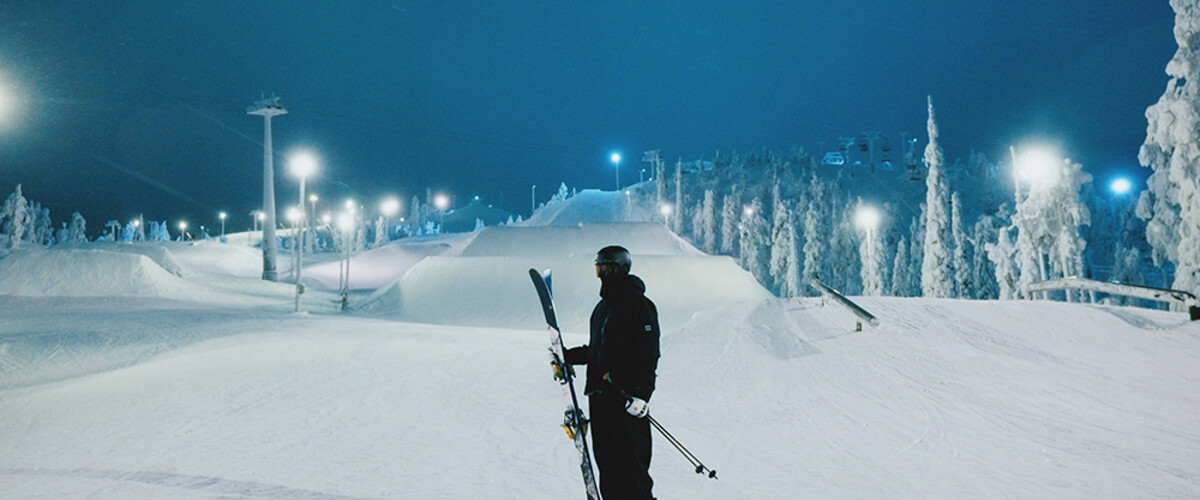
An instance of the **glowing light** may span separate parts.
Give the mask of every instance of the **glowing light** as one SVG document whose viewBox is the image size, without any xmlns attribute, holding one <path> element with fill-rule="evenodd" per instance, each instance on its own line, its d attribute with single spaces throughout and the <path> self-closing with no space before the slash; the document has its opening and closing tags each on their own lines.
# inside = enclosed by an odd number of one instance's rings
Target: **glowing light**
<svg viewBox="0 0 1200 500">
<path fill-rule="evenodd" d="M 748 217 L 752 216 L 756 213 L 753 207 L 749 206 L 748 206 L 746 207 L 745 207 L 743 212 L 744 216 Z"/>
<path fill-rule="evenodd" d="M 393 216 L 398 212 L 400 208 L 400 204 L 398 200 L 394 198 L 388 198 L 381 203 L 381 212 L 385 215 L 389 217 Z"/>
<path fill-rule="evenodd" d="M 444 210 L 449 207 L 450 201 L 448 196 L 444 194 L 439 194 L 434 197 L 433 203 L 435 207 L 439 210 Z"/>
<path fill-rule="evenodd" d="M 226 212 L 220 212 L 219 215 L 219 219 L 224 220 L 228 217 L 227 216 Z"/>
<path fill-rule="evenodd" d="M 180 221 L 178 225 L 180 231 L 185 231 L 187 227 L 187 225 L 186 221 Z"/>
<path fill-rule="evenodd" d="M 672 212 L 672 206 L 667 204 L 663 204 L 660 208 L 660 213 L 664 216 L 669 216 Z"/>
<path fill-rule="evenodd" d="M 287 216 L 288 220 L 294 223 L 298 222 L 301 217 L 301 212 L 295 207 L 290 207 L 287 212 Z"/>
<path fill-rule="evenodd" d="M 344 231 L 348 231 L 354 228 L 354 219 L 352 213 L 343 213 L 339 214 L 337 224 L 340 230 Z"/>
<path fill-rule="evenodd" d="M 1110 188 L 1115 194 L 1122 195 L 1127 193 L 1132 189 L 1132 185 L 1128 179 L 1122 178 L 1118 178 L 1111 183 Z"/>
<path fill-rule="evenodd" d="M 867 230 L 874 230 L 878 225 L 881 218 L 880 214 L 875 208 L 868 206 L 861 206 L 856 213 L 856 224 L 859 228 Z"/>
<path fill-rule="evenodd" d="M 1049 149 L 1036 148 L 1028 151 L 1020 157 L 1018 165 L 1018 172 L 1021 177 L 1032 183 L 1042 182 L 1053 179 L 1063 162 L 1062 158 Z"/>
<path fill-rule="evenodd" d="M 617 153 L 613 153 L 610 158 L 613 163 L 618 165 L 621 159 L 621 155 Z"/>
<path fill-rule="evenodd" d="M 292 174 L 301 178 L 305 178 L 313 174 L 317 167 L 317 160 L 312 154 L 305 152 L 300 152 L 293 155 L 290 160 L 289 164 Z"/>
</svg>

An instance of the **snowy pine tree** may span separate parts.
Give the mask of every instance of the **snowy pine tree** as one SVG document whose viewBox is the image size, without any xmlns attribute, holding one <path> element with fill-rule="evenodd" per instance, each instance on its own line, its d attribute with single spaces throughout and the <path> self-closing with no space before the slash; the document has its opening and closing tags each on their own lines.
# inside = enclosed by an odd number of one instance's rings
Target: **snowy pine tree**
<svg viewBox="0 0 1200 500">
<path fill-rule="evenodd" d="M 742 267 L 753 274 L 758 281 L 766 286 L 770 284 L 770 277 L 764 262 L 767 243 L 766 227 L 761 200 L 755 196 L 741 221 L 739 239 L 741 244 L 740 249 Z"/>
<path fill-rule="evenodd" d="M 925 150 L 925 158 L 927 169 L 926 185 L 927 189 L 924 215 L 925 227 L 924 252 L 921 270 L 921 289 L 924 297 L 951 297 L 953 289 L 951 273 L 951 263 L 947 241 L 947 229 L 950 222 L 946 209 L 948 204 L 947 188 L 943 176 L 943 153 L 938 144 L 939 133 L 931 96 L 929 96 L 927 128 L 929 137 L 929 142 Z"/>
<path fill-rule="evenodd" d="M 910 269 L 910 262 L 908 252 L 909 244 L 903 235 L 897 243 L 897 248 L 893 264 L 892 281 L 890 289 L 890 295 L 900 297 L 909 295 L 909 283 L 911 282 Z"/>
<path fill-rule="evenodd" d="M 803 273 L 803 280 L 807 283 L 811 283 L 815 280 L 820 278 L 823 272 L 823 259 L 827 256 L 829 243 L 821 221 L 826 220 L 823 216 L 819 202 L 815 198 L 810 203 L 804 217 L 804 237 L 805 241 L 803 249 L 804 258 Z"/>
<path fill-rule="evenodd" d="M 376 220 L 374 226 L 374 239 L 370 248 L 378 248 L 384 246 L 389 241 L 388 236 L 388 228 L 386 218 L 380 215 Z"/>
<path fill-rule="evenodd" d="M 1008 300 L 1020 298 L 1017 273 L 1019 268 L 1014 258 L 1017 250 L 1010 237 L 1011 228 L 1003 228 L 998 233 L 998 243 L 988 243 L 985 248 L 990 260 L 994 265 L 996 280 L 998 284 L 998 299 L 1003 300 Z"/>
<path fill-rule="evenodd" d="M 962 216 L 962 203 L 959 195 L 956 191 L 951 197 L 951 234 L 953 243 L 952 260 L 952 267 L 954 275 L 955 297 L 962 298 L 971 298 L 975 296 L 975 287 L 969 255 L 968 240 Z"/>
<path fill-rule="evenodd" d="M 731 194 L 725 195 L 723 199 L 720 247 L 720 251 L 726 255 L 737 256 L 735 252 L 739 247 L 738 236 L 739 236 L 738 229 L 742 212 L 736 188 L 736 186 Z"/>
<path fill-rule="evenodd" d="M 717 248 L 717 226 L 715 201 L 715 192 L 711 189 L 705 190 L 703 203 L 696 219 L 694 230 L 697 234 L 697 238 L 701 244 L 703 249 L 707 253 L 712 254 L 716 252 Z"/>
<path fill-rule="evenodd" d="M 978 220 L 974 227 L 971 242 L 972 251 L 971 270 L 971 280 L 974 286 L 974 294 L 968 298 L 983 300 L 999 298 L 999 286 L 997 282 L 995 266 L 990 259 L 987 250 L 987 245 L 994 241 L 998 241 L 998 232 L 995 216 L 985 215 Z"/>
<path fill-rule="evenodd" d="M 1171 0 L 1170 4 L 1176 13 L 1174 34 L 1179 48 L 1165 69 L 1170 78 L 1162 98 L 1146 110 L 1148 125 L 1146 139 L 1139 152 L 1139 162 L 1154 170 L 1147 182 L 1149 196 L 1154 200 L 1145 236 L 1153 248 L 1153 256 L 1156 263 L 1164 258 L 1175 263 L 1175 275 L 1172 287 L 1200 295 L 1200 4 L 1195 0 Z"/>
<path fill-rule="evenodd" d="M 772 241 L 770 251 L 770 275 L 781 297 L 793 297 L 799 295 L 798 283 L 789 281 L 788 274 L 797 264 L 789 259 L 799 254 L 796 250 L 795 231 L 790 211 L 776 195 L 776 204 L 773 215 L 772 234 Z M 774 191 L 778 194 L 778 185 Z"/>
<path fill-rule="evenodd" d="M 861 260 L 861 275 L 863 296 L 879 296 L 884 294 L 884 261 L 885 249 L 881 236 L 881 231 L 878 225 L 880 221 L 874 221 L 867 227 L 860 227 L 861 241 L 860 239 L 859 253 Z M 857 204 L 857 210 L 865 210 L 865 205 L 860 198 Z"/>
<path fill-rule="evenodd" d="M 10 248 L 15 249 L 19 248 L 30 222 L 30 217 L 27 200 L 22 194 L 21 185 L 18 184 L 14 192 L 6 200 L 0 210 L 0 219 L 3 223 L 4 232 L 8 237 L 8 244 Z"/>
</svg>

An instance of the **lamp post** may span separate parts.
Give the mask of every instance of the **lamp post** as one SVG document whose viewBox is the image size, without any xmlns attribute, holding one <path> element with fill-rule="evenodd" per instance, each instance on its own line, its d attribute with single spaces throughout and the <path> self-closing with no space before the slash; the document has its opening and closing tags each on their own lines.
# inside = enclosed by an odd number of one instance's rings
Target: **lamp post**
<svg viewBox="0 0 1200 500">
<path fill-rule="evenodd" d="M 876 238 L 875 233 L 881 218 L 879 212 L 872 206 L 860 205 L 856 213 L 856 225 L 865 232 L 865 242 L 861 256 L 863 269 L 862 275 L 864 290 L 864 295 L 882 295 L 882 276 L 881 261 L 876 254 Z"/>
<path fill-rule="evenodd" d="M 224 239 L 225 235 L 225 221 L 227 217 L 227 213 L 223 211 L 219 213 L 219 217 L 221 224 L 221 238 Z"/>
<path fill-rule="evenodd" d="M 180 235 L 180 241 L 184 241 L 186 236 L 186 231 L 187 225 L 186 221 L 180 221 L 178 225 L 181 234 Z"/>
<path fill-rule="evenodd" d="M 349 236 L 353 233 L 354 227 L 353 202 L 348 202 L 348 211 L 338 216 L 338 226 L 346 239 L 344 244 L 345 250 L 345 255 L 344 266 L 341 266 L 341 303 L 340 307 L 343 312 L 348 309 L 349 274 L 350 252 L 351 245 Z"/>
<path fill-rule="evenodd" d="M 317 165 L 315 157 L 307 153 L 299 153 L 292 157 L 290 164 L 293 175 L 299 177 L 299 237 L 296 241 L 297 252 L 295 313 L 300 311 L 300 296 L 305 292 L 301 280 L 302 274 L 304 238 L 307 227 L 307 218 L 304 205 L 306 182 L 307 176 L 313 174 Z"/>
<path fill-rule="evenodd" d="M 536 185 L 531 185 L 531 218 L 536 209 Z"/>
<path fill-rule="evenodd" d="M 621 158 L 620 154 L 616 153 L 613 153 L 610 158 L 614 165 L 614 169 L 616 176 L 616 190 L 620 191 L 619 172 L 619 165 Z"/>
<path fill-rule="evenodd" d="M 389 198 L 382 201 L 380 208 L 382 216 L 385 218 L 386 241 L 391 241 L 391 230 L 392 226 L 391 219 L 399 212 L 400 206 L 400 201 L 394 198 Z"/>
</svg>

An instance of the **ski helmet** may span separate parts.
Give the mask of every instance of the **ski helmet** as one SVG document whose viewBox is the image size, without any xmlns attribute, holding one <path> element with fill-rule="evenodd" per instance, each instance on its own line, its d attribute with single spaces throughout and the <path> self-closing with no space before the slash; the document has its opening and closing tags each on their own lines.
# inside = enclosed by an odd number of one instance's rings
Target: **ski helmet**
<svg viewBox="0 0 1200 500">
<path fill-rule="evenodd" d="M 595 266 L 611 265 L 615 268 L 616 274 L 629 274 L 632 264 L 632 260 L 628 250 L 620 246 L 613 245 L 605 247 L 598 251 L 595 260 Z"/>
</svg>

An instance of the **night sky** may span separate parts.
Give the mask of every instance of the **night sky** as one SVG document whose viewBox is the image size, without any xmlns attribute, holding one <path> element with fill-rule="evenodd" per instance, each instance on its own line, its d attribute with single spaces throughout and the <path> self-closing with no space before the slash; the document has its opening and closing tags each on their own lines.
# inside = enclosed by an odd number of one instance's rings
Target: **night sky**
<svg viewBox="0 0 1200 500">
<path fill-rule="evenodd" d="M 0 197 L 22 182 L 25 196 L 50 208 L 57 225 L 76 210 L 86 216 L 93 234 L 109 219 L 145 218 L 216 226 L 218 211 L 230 212 L 230 232 L 249 226 L 249 212 L 261 204 L 262 120 L 245 109 L 264 95 L 278 94 L 290 113 L 274 120 L 278 203 L 294 202 L 298 183 L 287 174 L 286 157 L 297 149 L 312 150 L 322 162 L 308 189 L 328 201 L 352 197 L 372 206 L 388 194 L 407 200 L 430 189 L 454 194 L 460 205 L 473 196 L 527 216 L 532 184 L 542 202 L 564 181 L 572 187 L 613 189 L 612 151 L 622 153 L 621 182 L 637 181 L 643 150 L 660 149 L 668 162 L 763 149 L 833 150 L 837 137 L 878 129 L 898 144 L 901 131 L 925 141 L 925 95 L 933 95 L 943 147 L 951 161 L 975 150 L 1004 159 L 1009 145 L 1046 138 L 1100 177 L 1122 170 L 1143 179 L 1150 171 L 1137 165 L 1136 152 L 1146 135 L 1145 111 L 1166 89 L 1165 66 L 1175 51 L 1168 0 L 931 0 L 648 2 L 366 0 L 224 1 L 7 1 L 0 4 L 0 89 L 11 97 L 0 118 Z"/>
</svg>

